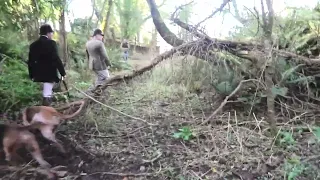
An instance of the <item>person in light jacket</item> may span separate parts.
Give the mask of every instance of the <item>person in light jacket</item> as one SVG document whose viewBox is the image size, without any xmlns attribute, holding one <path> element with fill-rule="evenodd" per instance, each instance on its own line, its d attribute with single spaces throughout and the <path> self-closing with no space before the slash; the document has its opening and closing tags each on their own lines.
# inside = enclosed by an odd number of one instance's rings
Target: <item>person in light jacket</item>
<svg viewBox="0 0 320 180">
<path fill-rule="evenodd" d="M 108 67 L 112 67 L 106 51 L 103 41 L 104 35 L 100 29 L 96 29 L 93 34 L 92 38 L 86 43 L 86 50 L 89 63 L 89 69 L 93 71 L 96 75 L 96 80 L 94 86 L 89 88 L 89 91 L 91 91 L 97 87 L 97 86 L 101 86 L 109 76 Z"/>
</svg>

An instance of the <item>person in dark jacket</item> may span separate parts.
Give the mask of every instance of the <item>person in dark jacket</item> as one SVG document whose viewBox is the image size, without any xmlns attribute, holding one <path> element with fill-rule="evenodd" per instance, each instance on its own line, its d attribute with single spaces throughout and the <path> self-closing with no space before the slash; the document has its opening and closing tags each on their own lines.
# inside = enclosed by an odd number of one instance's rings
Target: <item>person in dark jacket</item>
<svg viewBox="0 0 320 180">
<path fill-rule="evenodd" d="M 121 49 L 123 53 L 123 58 L 125 62 L 128 62 L 129 53 L 129 49 L 130 47 L 129 43 L 127 39 L 124 39 L 120 46 Z"/>
<path fill-rule="evenodd" d="M 54 31 L 52 29 L 50 25 L 45 24 L 40 27 L 40 35 L 39 39 L 34 42 L 30 45 L 29 52 L 29 58 L 28 62 L 29 76 L 33 82 L 43 82 L 43 100 L 42 104 L 45 106 L 50 106 L 52 99 L 52 91 L 54 84 L 59 82 L 60 80 L 58 76 L 58 70 L 63 79 L 66 75 L 66 73 L 63 64 L 58 54 L 57 46 L 56 42 L 52 39 Z"/>
</svg>

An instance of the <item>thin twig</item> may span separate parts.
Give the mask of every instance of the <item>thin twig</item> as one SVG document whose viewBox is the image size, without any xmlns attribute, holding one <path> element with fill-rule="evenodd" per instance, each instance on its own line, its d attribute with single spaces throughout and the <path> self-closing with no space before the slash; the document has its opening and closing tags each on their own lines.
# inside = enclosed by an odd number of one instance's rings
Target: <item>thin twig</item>
<svg viewBox="0 0 320 180">
<path fill-rule="evenodd" d="M 119 135 L 109 136 L 96 135 L 90 134 L 84 134 L 85 136 L 89 136 L 97 138 L 113 138 L 120 137 L 129 136 L 134 133 L 142 129 L 147 127 L 148 126 L 144 126 L 140 127 L 128 133 Z"/>
<path fill-rule="evenodd" d="M 208 123 L 224 106 L 228 103 L 228 99 L 235 95 L 238 92 L 244 82 L 245 83 L 254 81 L 258 81 L 259 82 L 258 80 L 254 79 L 249 79 L 247 80 L 242 80 L 230 95 L 226 96 L 226 97 L 222 103 L 220 105 L 206 120 L 201 123 L 201 125 Z"/>
<path fill-rule="evenodd" d="M 142 159 L 143 162 L 146 163 L 152 163 L 157 160 L 161 157 L 163 153 L 162 152 L 158 152 L 158 155 L 152 159 L 150 160 L 146 160 Z"/>
<path fill-rule="evenodd" d="M 120 177 L 131 176 L 135 177 L 140 176 L 154 176 L 154 174 L 150 173 L 137 173 L 139 174 L 131 173 L 124 173 L 108 172 L 94 172 L 96 173 L 92 173 L 85 176 L 90 176 L 98 174 L 105 175 L 122 176 Z"/>
<path fill-rule="evenodd" d="M 192 4 L 194 1 L 194 0 L 191 1 L 191 2 L 184 4 L 181 5 L 175 9 L 175 10 L 171 15 L 171 19 L 174 19 L 176 17 L 176 13 L 180 10 L 181 10 L 185 7 Z"/>
<path fill-rule="evenodd" d="M 156 126 L 156 124 L 154 124 L 150 123 L 143 119 L 129 115 L 118 110 L 99 101 L 92 97 L 87 94 L 73 85 L 74 88 L 81 93 L 93 101 L 99 104 L 112 110 L 118 112 L 118 113 L 133 119 L 141 121 L 148 124 L 148 125 L 152 126 Z"/>
<path fill-rule="evenodd" d="M 196 24 L 195 28 L 198 28 L 202 23 L 211 18 L 217 13 L 222 11 L 223 9 L 231 0 L 223 0 L 223 2 L 220 6 L 219 8 L 214 11 L 207 17 L 201 21 L 197 24 Z"/>
</svg>

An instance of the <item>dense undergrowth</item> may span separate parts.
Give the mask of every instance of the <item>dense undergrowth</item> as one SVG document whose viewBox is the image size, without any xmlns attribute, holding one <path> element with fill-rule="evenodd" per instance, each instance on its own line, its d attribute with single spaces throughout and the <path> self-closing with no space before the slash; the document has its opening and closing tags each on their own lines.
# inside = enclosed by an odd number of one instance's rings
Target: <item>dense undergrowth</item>
<svg viewBox="0 0 320 180">
<path fill-rule="evenodd" d="M 221 100 L 232 92 L 242 79 L 251 78 L 259 80 L 262 75 L 244 60 L 226 55 L 215 64 L 190 57 L 175 57 L 162 63 L 153 70 L 144 74 L 125 84 L 109 88 L 105 99 L 101 98 L 107 106 L 96 104 L 89 106 L 86 113 L 75 123 L 68 124 L 68 128 L 62 130 L 88 150 L 101 155 L 108 160 L 99 159 L 83 162 L 89 164 L 85 170 L 93 172 L 98 171 L 133 171 L 138 173 L 150 172 L 158 179 L 204 179 L 233 178 L 241 176 L 256 176 L 256 179 L 319 179 L 320 130 L 318 116 L 319 99 L 316 75 L 318 67 L 302 65 L 294 59 L 285 59 L 274 56 L 275 72 L 273 93 L 276 97 L 276 120 L 279 131 L 275 142 L 269 135 L 269 127 L 266 121 L 265 92 L 255 86 L 243 87 L 214 119 L 212 124 L 200 125 L 221 104 Z M 40 85 L 29 81 L 25 62 L 29 43 L 19 34 L 0 30 L 0 51 L 1 55 L 0 68 L 0 113 L 17 110 L 27 105 L 35 103 L 41 98 Z M 318 10 L 293 11 L 290 17 L 280 19 L 275 26 L 274 37 L 280 48 L 311 57 L 318 56 L 318 24 L 313 17 L 320 17 Z M 85 56 L 83 47 L 87 39 L 81 35 L 69 34 L 68 39 L 70 62 L 71 67 L 68 71 L 68 82 L 82 89 L 86 89 L 93 80 L 92 73 L 87 70 Z M 116 71 L 131 68 L 121 60 L 121 54 L 117 47 L 107 47 L 109 56 L 113 64 L 112 71 Z M 245 38 L 258 41 L 261 39 L 251 30 L 257 28 L 258 24 L 252 23 L 234 34 L 233 38 Z M 158 125 L 154 127 L 147 126 L 141 119 Z M 110 110 L 109 105 L 119 111 Z M 78 92 L 72 91 L 73 96 Z M 313 12 L 310 16 L 305 14 Z M 286 27 L 280 25 L 286 23 Z"/>
<path fill-rule="evenodd" d="M 14 111 L 23 106 L 31 104 L 39 100 L 40 98 L 39 94 L 41 94 L 39 85 L 30 81 L 26 65 L 20 61 L 15 59 L 5 58 L 1 61 L 0 82 L 1 86 L 0 87 L 0 105 L 1 113 L 5 112 L 9 110 L 13 110 Z"/>
<path fill-rule="evenodd" d="M 13 33 L 9 30 L 1 30 L 0 33 L 0 98 L 0 113 L 4 113 L 9 111 L 15 111 L 24 106 L 38 103 L 41 98 L 41 85 L 33 82 L 29 79 L 26 61 L 28 57 L 29 47 L 30 42 L 27 41 L 24 36 L 18 33 Z M 68 38 L 69 52 L 69 62 L 71 68 L 67 70 L 68 76 L 69 77 L 68 82 L 80 85 L 84 88 L 88 88 L 93 82 L 94 78 L 92 72 L 88 70 L 84 46 L 87 40 L 81 36 L 70 33 Z M 118 47 L 110 46 L 106 46 L 107 52 L 112 64 L 111 71 L 130 70 L 131 66 L 123 61 L 121 57 L 121 52 Z M 55 39 L 59 38 L 56 34 Z"/>
<path fill-rule="evenodd" d="M 283 121 L 288 123 L 277 123 L 280 128 L 278 141 L 274 145 L 272 138 L 267 137 L 268 125 L 264 119 L 266 113 L 257 107 L 251 117 L 246 114 L 254 104 L 236 106 L 237 101 L 231 106 L 225 107 L 223 113 L 214 119 L 215 124 L 209 125 L 200 125 L 212 111 L 220 105 L 221 95 L 217 94 L 211 82 L 215 80 L 209 65 L 192 57 L 187 57 L 188 61 L 181 57 L 174 57 L 125 85 L 121 85 L 108 90 L 106 99 L 100 98 L 102 102 L 125 114 L 123 114 L 101 105 L 97 104 L 90 107 L 79 125 L 74 124 L 76 131 L 82 131 L 79 126 L 85 125 L 84 130 L 87 134 L 87 138 L 78 141 L 85 141 L 84 145 L 90 152 L 112 154 L 111 159 L 114 165 L 107 171 L 119 172 L 152 173 L 154 178 L 141 178 L 145 179 L 196 179 L 200 177 L 205 180 L 223 178 L 230 179 L 242 177 L 255 177 L 255 179 L 284 179 L 291 180 L 299 178 L 304 179 L 316 179 L 320 177 L 319 171 L 318 156 L 320 137 L 320 128 L 311 126 L 311 132 L 307 131 L 306 126 L 301 126 L 288 122 L 286 117 L 279 117 L 279 122 Z M 138 117 L 158 126 L 150 127 L 140 120 L 134 119 Z M 150 163 L 140 163 L 154 158 L 157 159 Z M 313 124 L 309 119 L 305 123 Z M 113 178 L 108 175 L 103 178 Z M 101 171 L 106 170 L 101 167 Z"/>
</svg>

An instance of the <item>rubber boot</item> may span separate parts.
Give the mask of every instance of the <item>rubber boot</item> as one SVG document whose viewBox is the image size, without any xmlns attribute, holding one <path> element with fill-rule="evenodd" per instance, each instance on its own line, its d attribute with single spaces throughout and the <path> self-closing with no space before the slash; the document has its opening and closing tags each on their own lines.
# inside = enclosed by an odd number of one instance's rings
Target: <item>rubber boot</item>
<svg viewBox="0 0 320 180">
<path fill-rule="evenodd" d="M 52 102 L 51 99 L 51 97 L 43 97 L 42 105 L 45 106 L 50 106 Z"/>
</svg>

